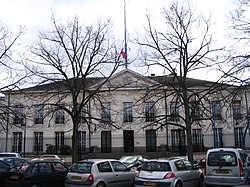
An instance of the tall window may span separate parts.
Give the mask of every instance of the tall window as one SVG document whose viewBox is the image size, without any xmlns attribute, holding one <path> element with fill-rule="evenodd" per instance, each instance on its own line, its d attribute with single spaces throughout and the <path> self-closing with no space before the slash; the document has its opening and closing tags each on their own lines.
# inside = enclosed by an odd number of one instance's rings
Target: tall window
<svg viewBox="0 0 250 187">
<path fill-rule="evenodd" d="M 222 138 L 222 128 L 216 128 L 215 131 L 215 139 L 213 139 L 217 142 L 215 142 L 215 146 L 219 148 L 222 147 L 223 147 Z"/>
<path fill-rule="evenodd" d="M 14 109 L 14 124 L 20 124 L 24 123 L 24 106 L 22 105 L 16 105 Z"/>
<path fill-rule="evenodd" d="M 243 148 L 242 147 L 243 133 L 243 128 L 241 127 L 235 127 L 234 129 L 234 133 L 235 147 Z"/>
<path fill-rule="evenodd" d="M 133 118 L 132 105 L 134 103 L 130 102 L 123 102 L 123 121 L 126 122 L 133 122 Z"/>
<path fill-rule="evenodd" d="M 178 103 L 176 102 L 170 102 L 170 116 L 169 120 L 172 121 L 180 121 L 179 110 Z"/>
<path fill-rule="evenodd" d="M 191 114 L 194 119 L 200 119 L 201 117 L 201 111 L 200 106 L 198 101 L 191 101 Z"/>
<path fill-rule="evenodd" d="M 104 153 L 111 153 L 112 142 L 111 141 L 111 131 L 101 131 L 101 152 Z"/>
<path fill-rule="evenodd" d="M 56 154 L 60 149 L 63 144 L 64 146 L 64 132 L 55 132 L 55 144 Z"/>
<path fill-rule="evenodd" d="M 81 153 L 85 153 L 86 151 L 86 131 L 78 131 L 78 150 L 80 153 L 81 156 Z"/>
<path fill-rule="evenodd" d="M 34 108 L 34 123 L 37 124 L 43 124 L 44 114 L 44 106 L 42 105 L 35 105 Z"/>
<path fill-rule="evenodd" d="M 220 101 L 212 101 L 212 113 L 213 119 L 217 120 L 221 120 L 222 118 L 221 110 Z"/>
<path fill-rule="evenodd" d="M 154 102 L 152 101 L 148 101 L 146 102 L 145 103 L 145 121 L 147 122 L 151 122 L 155 121 L 155 113 Z"/>
<path fill-rule="evenodd" d="M 35 137 L 34 146 L 34 152 L 39 154 L 40 153 L 44 152 L 43 151 L 43 132 L 34 132 L 34 139 Z"/>
<path fill-rule="evenodd" d="M 103 104 L 102 102 L 101 113 L 101 118 L 103 122 L 110 122 L 111 120 L 111 103 L 109 102 L 104 102 Z"/>
<path fill-rule="evenodd" d="M 60 108 L 58 108 L 55 113 L 55 123 L 58 124 L 64 124 L 65 123 L 65 119 L 64 110 Z"/>
<path fill-rule="evenodd" d="M 192 137 L 193 141 L 193 145 L 200 146 L 202 146 L 203 141 L 202 138 L 202 130 L 200 129 L 193 129 L 192 132 L 193 130 Z"/>
<path fill-rule="evenodd" d="M 85 106 L 81 109 L 80 114 L 80 123 L 86 123 L 87 121 L 87 113 L 88 115 L 87 110 L 87 106 Z"/>
<path fill-rule="evenodd" d="M 14 132 L 13 135 L 14 136 L 13 139 L 14 140 L 12 150 L 14 152 L 20 153 L 22 150 L 22 133 L 20 132 Z"/>
<path fill-rule="evenodd" d="M 154 130 L 146 130 L 146 151 L 149 152 L 155 152 L 157 151 L 156 142 L 156 131 Z"/>
<path fill-rule="evenodd" d="M 241 109 L 241 101 L 239 100 L 236 100 L 232 101 L 232 108 L 233 118 L 234 120 L 238 120 L 242 118 Z"/>
</svg>

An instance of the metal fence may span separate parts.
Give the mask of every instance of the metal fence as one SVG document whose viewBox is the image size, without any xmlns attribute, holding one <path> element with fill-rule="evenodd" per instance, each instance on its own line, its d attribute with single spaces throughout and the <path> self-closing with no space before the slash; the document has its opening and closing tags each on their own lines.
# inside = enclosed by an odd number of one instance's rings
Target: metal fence
<svg viewBox="0 0 250 187">
<path fill-rule="evenodd" d="M 186 155 L 186 145 L 181 143 L 173 147 L 171 137 L 161 136 L 157 136 L 156 145 L 153 149 L 147 149 L 146 144 L 141 142 L 145 142 L 146 137 L 142 135 L 135 138 L 134 143 L 133 151 L 131 152 L 124 151 L 123 143 L 123 138 L 118 136 L 112 137 L 111 146 L 109 149 L 102 149 L 101 145 L 101 139 L 97 137 L 92 137 L 91 142 L 88 136 L 86 136 L 86 142 L 79 142 L 78 146 L 78 150 L 79 158 L 83 158 L 90 155 L 98 157 L 100 155 L 110 157 L 111 154 L 114 157 L 118 157 L 123 154 L 142 154 L 155 156 L 156 151 L 158 156 L 164 156 L 167 154 Z M 38 144 L 35 138 L 26 138 L 24 143 L 23 139 L 18 141 L 11 138 L 8 139 L 6 148 L 6 139 L 1 137 L 0 142 L 0 152 L 18 152 L 21 154 L 32 156 L 40 155 L 46 153 L 53 153 L 63 155 L 70 155 L 71 153 L 72 140 L 71 137 L 64 137 L 60 145 L 57 145 L 55 136 L 48 138 L 43 138 L 42 143 Z M 219 147 L 240 147 L 246 149 L 250 149 L 250 143 L 249 136 L 246 137 L 245 146 L 246 147 L 242 147 L 241 144 L 237 146 L 235 143 L 235 139 L 234 134 L 223 134 L 222 141 Z M 212 134 L 207 134 L 203 136 L 202 144 L 195 145 L 193 146 L 194 152 L 205 152 L 209 148 L 213 147 L 214 143 L 214 138 Z"/>
</svg>

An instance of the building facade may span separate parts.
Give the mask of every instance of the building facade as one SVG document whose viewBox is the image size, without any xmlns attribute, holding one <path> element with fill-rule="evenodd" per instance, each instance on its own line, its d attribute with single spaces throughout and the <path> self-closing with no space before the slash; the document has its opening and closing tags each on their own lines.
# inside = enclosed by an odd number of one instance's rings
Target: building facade
<svg viewBox="0 0 250 187">
<path fill-rule="evenodd" d="M 85 103 L 79 115 L 81 116 L 78 131 L 78 140 L 79 158 L 83 158 L 87 155 L 96 155 L 100 154 L 108 156 L 131 154 L 146 154 L 152 157 L 164 156 L 168 153 L 185 154 L 187 141 L 186 136 L 184 114 L 184 106 L 177 93 L 179 88 L 174 76 L 144 76 L 131 70 L 126 69 L 113 76 L 108 83 L 102 85 L 99 92 Z M 38 155 L 48 152 L 60 154 L 70 154 L 73 129 L 72 120 L 66 111 L 58 105 L 52 105 L 60 100 L 60 104 L 70 110 L 72 109 L 72 98 L 68 95 L 58 96 L 67 93 L 67 89 L 54 89 L 51 83 L 46 85 L 37 86 L 15 91 L 4 92 L 5 97 L 1 98 L 2 112 L 0 137 L 1 141 L 0 152 L 10 151 L 33 155 Z M 250 147 L 248 124 L 248 94 L 247 90 L 234 91 L 238 88 L 227 85 L 220 85 L 207 81 L 188 78 L 186 83 L 191 97 L 188 104 L 192 121 L 192 139 L 194 151 L 203 151 L 211 147 L 241 147 L 246 149 Z M 97 78 L 88 85 L 88 97 L 104 79 Z M 213 89 L 216 87 L 221 89 Z"/>
</svg>

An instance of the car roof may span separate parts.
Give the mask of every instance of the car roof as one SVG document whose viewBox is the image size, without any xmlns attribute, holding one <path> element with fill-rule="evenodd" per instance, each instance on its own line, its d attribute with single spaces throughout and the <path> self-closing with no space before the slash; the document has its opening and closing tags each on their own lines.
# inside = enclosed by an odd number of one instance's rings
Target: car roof
<svg viewBox="0 0 250 187">
<path fill-rule="evenodd" d="M 209 149 L 208 152 L 217 151 L 245 151 L 243 149 L 239 148 L 211 148 L 213 149 Z"/>
<path fill-rule="evenodd" d="M 85 159 L 83 160 L 78 161 L 75 163 L 82 163 L 86 162 L 95 163 L 99 163 L 105 161 L 120 161 L 116 159 Z"/>
</svg>

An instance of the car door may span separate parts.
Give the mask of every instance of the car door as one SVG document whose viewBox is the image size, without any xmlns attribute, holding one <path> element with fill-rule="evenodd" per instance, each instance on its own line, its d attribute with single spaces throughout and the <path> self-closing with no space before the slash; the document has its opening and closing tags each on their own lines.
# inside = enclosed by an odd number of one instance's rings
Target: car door
<svg viewBox="0 0 250 187">
<path fill-rule="evenodd" d="M 96 164 L 98 170 L 98 174 L 96 171 L 96 178 L 98 178 L 97 180 L 101 181 L 105 181 L 106 185 L 110 187 L 114 187 L 118 186 L 117 183 L 115 172 L 113 170 L 109 161 L 104 161 Z"/>
<path fill-rule="evenodd" d="M 191 187 L 192 185 L 192 183 L 190 179 L 190 172 L 191 171 L 187 170 L 187 168 L 183 160 L 180 159 L 180 160 L 175 161 L 174 164 L 176 168 L 176 170 L 177 170 L 175 174 L 176 174 L 177 177 L 181 178 L 181 179 L 183 183 L 183 187 Z"/>
<path fill-rule="evenodd" d="M 54 177 L 54 179 L 58 181 L 57 182 L 58 187 L 64 186 L 65 178 L 68 172 L 68 168 L 63 164 L 60 162 L 53 162 L 51 163 L 53 167 Z"/>
<path fill-rule="evenodd" d="M 134 180 L 135 174 L 135 172 L 127 168 L 124 164 L 119 161 L 111 161 L 111 164 L 113 168 L 115 174 L 116 182 L 117 186 L 126 186 L 131 185 L 133 180 Z"/>
<path fill-rule="evenodd" d="M 189 180 L 189 186 L 194 186 L 198 185 L 199 182 L 200 172 L 198 168 L 196 170 L 193 165 L 190 161 L 186 160 L 183 160 L 184 163 L 187 171 L 187 173 Z"/>
<path fill-rule="evenodd" d="M 43 185 L 41 186 L 52 187 L 58 186 L 57 183 L 57 179 L 56 179 L 50 163 L 48 162 L 39 162 L 41 163 L 36 163 L 38 164 L 34 167 L 38 167 L 37 173 L 31 178 L 32 182 L 37 182 L 41 184 Z M 35 168 L 34 169 L 35 171 Z"/>
</svg>

